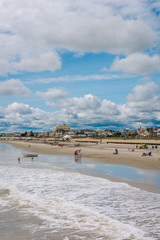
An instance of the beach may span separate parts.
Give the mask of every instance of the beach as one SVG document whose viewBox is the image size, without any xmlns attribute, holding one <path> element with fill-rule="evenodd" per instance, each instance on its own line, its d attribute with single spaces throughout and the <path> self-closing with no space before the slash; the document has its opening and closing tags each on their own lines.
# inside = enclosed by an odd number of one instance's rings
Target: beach
<svg viewBox="0 0 160 240">
<path fill-rule="evenodd" d="M 80 142 L 80 146 L 75 146 L 76 142 L 71 142 L 61 147 L 61 143 L 55 146 L 45 143 L 11 141 L 5 141 L 5 144 L 0 142 L 0 222 L 1 240 L 32 240 L 36 239 L 41 240 L 75 240 L 84 239 L 121 240 L 125 239 L 140 240 L 159 239 L 160 235 L 159 228 L 159 210 L 160 194 L 156 191 L 144 191 L 144 188 L 134 187 L 130 184 L 126 184 L 124 180 L 112 181 L 103 175 L 106 166 L 110 171 L 112 165 L 119 173 L 121 165 L 105 164 L 110 160 L 103 155 L 109 152 L 109 156 L 113 156 L 113 161 L 115 164 L 114 158 L 120 156 L 122 150 L 122 155 L 127 154 L 134 154 L 135 152 L 128 151 L 123 144 L 118 147 L 119 153 L 115 157 L 113 153 L 115 145 L 111 143 L 98 144 L 93 142 L 85 143 Z M 155 171 L 145 170 L 137 170 L 138 177 L 143 178 L 144 173 L 146 182 L 153 183 L 155 180 Z M 84 156 L 81 164 L 74 162 L 74 150 L 81 149 Z M 38 157 L 33 159 L 30 157 L 24 159 L 23 154 L 32 152 L 39 153 Z M 102 151 L 99 158 L 95 158 L 91 155 L 97 154 Z M 125 168 L 125 173 L 130 174 L 130 168 Z M 19 163 L 17 160 L 18 156 L 22 158 Z M 98 170 L 98 166 L 103 167 Z M 105 163 L 101 165 L 100 161 Z"/>
<path fill-rule="evenodd" d="M 108 164 L 112 164 L 128 166 L 142 169 L 146 169 L 156 171 L 160 171 L 160 140 L 124 140 L 102 140 L 102 144 L 100 140 L 86 139 L 71 139 L 70 142 L 64 142 L 60 141 L 55 144 L 49 140 L 42 140 L 38 141 L 36 140 L 28 141 L 18 140 L 14 140 L 0 141 L 2 142 L 10 144 L 16 148 L 20 148 L 27 151 L 44 154 L 55 155 L 68 155 L 73 156 L 76 149 L 81 149 L 83 157 L 91 159 L 94 162 Z M 139 149 L 142 143 L 147 145 L 149 149 Z M 114 154 L 116 149 L 118 149 L 118 154 Z M 144 152 L 147 156 L 141 156 Z M 151 156 L 147 155 L 151 151 Z M 135 147 L 138 146 L 138 148 Z M 154 147 L 157 146 L 157 148 Z"/>
<path fill-rule="evenodd" d="M 153 171 L 150 165 L 141 169 L 137 168 L 128 167 L 134 159 L 129 159 L 127 164 L 127 158 L 123 160 L 124 155 L 131 156 L 141 156 L 144 150 L 146 153 L 151 149 L 138 149 L 133 152 L 127 149 L 135 144 L 122 144 L 102 142 L 102 144 L 93 141 L 81 142 L 78 140 L 51 145 L 54 143 L 44 141 L 37 143 L 36 140 L 26 142 L 14 140 L 0 143 L 0 223 L 1 240 L 37 240 L 77 240 L 82 239 L 121 240 L 125 239 L 140 240 L 159 239 L 160 235 L 159 226 L 159 221 L 160 213 L 159 209 L 160 195 L 158 190 L 160 189 L 160 175 L 157 169 Z M 76 163 L 74 159 L 74 152 L 80 148 L 82 152 L 82 163 Z M 151 158 L 156 162 L 159 148 L 155 148 L 151 156 L 145 156 L 144 159 Z M 133 178 L 133 182 L 128 182 L 119 175 L 121 169 L 123 175 Z M 39 153 L 38 157 L 23 157 L 26 153 Z M 115 174 L 119 179 L 110 178 L 113 167 Z M 118 149 L 118 154 L 113 154 L 115 147 Z M 137 183 L 137 180 L 143 181 L 144 184 Z M 140 158 L 141 164 L 146 162 Z M 17 157 L 20 157 L 20 161 L 17 161 Z M 121 165 L 118 163 L 122 159 Z M 107 164 L 110 160 L 112 164 Z M 151 168 L 147 171 L 145 168 Z"/>
</svg>

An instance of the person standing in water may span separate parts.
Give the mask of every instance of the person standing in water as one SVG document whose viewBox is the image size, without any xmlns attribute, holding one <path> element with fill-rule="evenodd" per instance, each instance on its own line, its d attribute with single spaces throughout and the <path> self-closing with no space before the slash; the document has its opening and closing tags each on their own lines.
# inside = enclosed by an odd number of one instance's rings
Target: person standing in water
<svg viewBox="0 0 160 240">
<path fill-rule="evenodd" d="M 75 157 L 75 162 L 77 163 L 81 163 L 82 155 L 81 148 L 80 150 L 76 150 L 74 153 Z"/>
</svg>

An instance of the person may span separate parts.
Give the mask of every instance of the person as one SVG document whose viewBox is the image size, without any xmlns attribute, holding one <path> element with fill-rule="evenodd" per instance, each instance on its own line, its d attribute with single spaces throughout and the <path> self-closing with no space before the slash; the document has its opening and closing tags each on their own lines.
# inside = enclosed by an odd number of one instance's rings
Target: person
<svg viewBox="0 0 160 240">
<path fill-rule="evenodd" d="M 74 153 L 75 157 L 75 162 L 77 163 L 81 163 L 82 155 L 81 148 L 80 150 L 76 150 Z"/>
<path fill-rule="evenodd" d="M 118 149 L 115 149 L 115 153 L 118 154 Z"/>
<path fill-rule="evenodd" d="M 142 156 L 146 156 L 148 154 L 144 153 L 143 152 Z"/>
<path fill-rule="evenodd" d="M 17 158 L 18 162 L 19 164 L 20 162 L 20 157 Z"/>
<path fill-rule="evenodd" d="M 118 149 L 115 149 L 115 152 L 112 154 L 118 154 Z"/>
</svg>

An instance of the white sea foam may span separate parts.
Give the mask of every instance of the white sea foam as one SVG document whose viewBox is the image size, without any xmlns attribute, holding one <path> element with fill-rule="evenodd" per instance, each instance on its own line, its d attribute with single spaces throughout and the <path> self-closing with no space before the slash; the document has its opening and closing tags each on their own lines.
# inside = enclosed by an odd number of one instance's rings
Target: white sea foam
<svg viewBox="0 0 160 240">
<path fill-rule="evenodd" d="M 0 169 L 0 185 L 2 189 L 8 189 L 8 194 L 4 194 L 0 195 L 0 202 L 1 210 L 16 207 L 25 215 L 32 215 L 39 218 L 43 221 L 43 228 L 52 232 L 61 232 L 62 230 L 67 233 L 65 237 L 69 239 L 110 239 L 115 240 L 134 239 L 138 240 L 147 239 L 160 239 L 159 225 L 160 209 L 159 210 L 160 195 L 139 190 L 122 183 L 117 183 L 111 182 L 105 179 L 82 175 L 78 173 L 64 171 L 47 165 L 43 164 L 43 168 L 35 166 L 22 166 L 8 167 L 2 166 Z"/>
</svg>

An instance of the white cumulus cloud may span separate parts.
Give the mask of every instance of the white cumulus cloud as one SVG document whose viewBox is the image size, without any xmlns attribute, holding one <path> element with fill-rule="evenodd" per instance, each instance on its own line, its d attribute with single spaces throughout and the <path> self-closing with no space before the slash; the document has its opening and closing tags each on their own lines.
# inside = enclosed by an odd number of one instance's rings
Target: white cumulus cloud
<svg viewBox="0 0 160 240">
<path fill-rule="evenodd" d="M 30 94 L 30 90 L 26 87 L 24 85 L 19 79 L 11 79 L 1 82 L 0 83 L 0 96 L 6 96 L 23 95 L 28 95 Z"/>
<path fill-rule="evenodd" d="M 142 75 L 149 74 L 153 72 L 160 72 L 160 58 L 158 55 L 150 56 L 143 54 L 137 53 L 129 55 L 125 58 L 120 59 L 118 58 L 116 59 L 111 67 L 111 70 L 116 71 L 124 72 L 129 73 L 141 74 Z"/>
<path fill-rule="evenodd" d="M 19 62 L 18 63 L 14 63 L 12 67 L 13 67 L 14 70 L 22 70 L 34 72 L 49 70 L 50 71 L 54 71 L 61 68 L 61 63 L 60 59 L 56 53 L 48 52 L 50 53 L 45 53 L 38 58 L 27 58 L 23 59 Z"/>
<path fill-rule="evenodd" d="M 48 112 L 43 110 L 39 108 L 34 108 L 26 104 L 16 102 L 9 104 L 7 108 L 0 108 L 0 124 L 2 128 L 7 127 L 8 131 L 13 130 L 19 129 L 23 129 L 24 126 L 28 129 L 50 130 L 58 123 L 64 122 L 72 126 L 76 126 L 80 129 L 88 127 L 100 128 L 104 128 L 108 127 L 113 128 L 119 128 L 121 129 L 127 127 L 133 128 L 137 128 L 141 126 L 145 127 L 158 126 L 160 122 L 160 88 L 154 82 L 149 82 L 136 86 L 133 90 L 128 96 L 126 104 L 120 105 L 106 99 L 101 100 L 96 96 L 89 94 L 79 98 L 66 98 L 64 102 L 62 98 L 56 103 L 46 103 L 56 109 L 58 110 L 52 112 Z"/>
<path fill-rule="evenodd" d="M 32 112 L 31 107 L 30 109 L 29 105 L 21 103 L 13 102 L 15 103 L 13 103 L 9 105 L 8 106 L 8 110 L 9 112 L 13 112 L 21 114 L 31 114 Z"/>
<path fill-rule="evenodd" d="M 76 111 L 77 113 L 81 111 L 87 112 L 87 115 L 89 110 L 89 112 L 92 111 L 96 111 L 98 107 L 99 108 L 101 104 L 99 98 L 95 96 L 91 95 L 93 94 L 89 94 L 79 98 L 77 97 L 65 100 L 62 105 L 62 108 L 65 108 L 69 110 L 69 109 L 73 111 Z"/>
<path fill-rule="evenodd" d="M 132 93 L 129 94 L 127 100 L 127 106 L 131 108 L 135 108 L 137 111 L 141 112 L 145 112 L 160 111 L 160 87 L 156 84 L 152 82 L 149 82 L 142 85 L 138 85 L 133 89 Z"/>
<path fill-rule="evenodd" d="M 88 1 L 58 0 L 60 1 L 46 0 L 35 1 L 27 0 L 0 0 L 0 14 L 1 18 L 0 29 L 0 50 L 1 54 L 0 69 L 1 73 L 9 72 L 13 73 L 16 71 L 32 71 L 32 72 L 49 70 L 54 71 L 61 68 L 61 61 L 57 54 L 60 49 L 84 53 L 87 52 L 106 52 L 116 54 L 131 54 L 153 46 L 154 41 L 158 39 L 158 22 L 152 14 L 152 4 L 148 5 L 146 1 L 142 1 L 137 0 L 133 2 L 124 0 L 114 2 L 110 0 L 101 0 L 97 1 L 93 0 Z"/>
<path fill-rule="evenodd" d="M 42 97 L 46 99 L 58 99 L 66 97 L 67 94 L 65 90 L 56 88 L 51 88 L 53 89 L 50 89 L 46 92 L 40 92 L 38 90 L 36 94 L 38 94 L 36 95 Z"/>
</svg>

